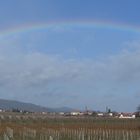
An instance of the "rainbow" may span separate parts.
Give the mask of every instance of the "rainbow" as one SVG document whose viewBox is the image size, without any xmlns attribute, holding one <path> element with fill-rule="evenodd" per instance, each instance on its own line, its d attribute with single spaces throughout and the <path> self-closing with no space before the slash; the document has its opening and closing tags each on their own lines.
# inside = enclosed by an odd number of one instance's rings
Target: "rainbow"
<svg viewBox="0 0 140 140">
<path fill-rule="evenodd" d="M 91 20 L 85 21 L 87 20 L 80 20 L 76 21 L 76 20 L 74 21 L 58 21 L 42 23 L 31 23 L 24 25 L 23 25 L 16 27 L 11 28 L 13 29 L 9 29 L 1 31 L 0 32 L 0 37 L 4 37 L 6 36 L 18 34 L 22 33 L 38 31 L 43 30 L 52 29 L 57 27 L 66 28 L 75 28 L 79 27 L 84 28 L 105 28 L 113 30 L 127 31 L 130 32 L 140 33 L 140 27 L 138 26 L 131 25 L 123 23 L 118 23 L 110 21 L 93 20 L 89 21 Z"/>
</svg>

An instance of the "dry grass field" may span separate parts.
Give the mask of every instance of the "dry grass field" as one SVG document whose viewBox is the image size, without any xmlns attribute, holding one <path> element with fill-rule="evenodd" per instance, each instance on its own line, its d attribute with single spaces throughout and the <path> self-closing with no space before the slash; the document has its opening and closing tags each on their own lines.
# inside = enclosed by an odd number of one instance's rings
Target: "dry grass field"
<svg viewBox="0 0 140 140">
<path fill-rule="evenodd" d="M 106 118 L 101 118 L 85 117 L 81 118 L 75 117 L 46 117 L 42 116 L 37 117 L 29 116 L 22 116 L 14 115 L 16 116 L 11 115 L 10 119 L 6 117 L 0 120 L 0 130 L 1 140 L 32 140 L 140 140 L 140 119 L 128 119 Z"/>
</svg>

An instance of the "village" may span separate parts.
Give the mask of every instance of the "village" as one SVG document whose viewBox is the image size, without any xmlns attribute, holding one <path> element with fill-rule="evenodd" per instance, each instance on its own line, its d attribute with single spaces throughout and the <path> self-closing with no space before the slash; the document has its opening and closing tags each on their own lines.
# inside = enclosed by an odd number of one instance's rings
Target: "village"
<svg viewBox="0 0 140 140">
<path fill-rule="evenodd" d="M 70 112 L 33 112 L 24 110 L 16 109 L 8 110 L 0 109 L 0 119 L 26 119 L 30 118 L 35 119 L 42 118 L 40 119 L 51 118 L 58 118 L 56 117 L 61 118 L 61 117 L 70 118 L 68 117 L 73 118 L 71 117 L 76 118 L 76 117 L 79 118 L 89 117 L 96 118 L 111 118 L 128 119 L 132 119 L 139 118 L 140 116 L 140 112 L 138 111 L 133 113 L 129 112 L 118 112 L 112 111 L 109 109 L 104 112 L 98 111 L 89 111 L 91 110 L 79 111 L 75 110 Z"/>
</svg>

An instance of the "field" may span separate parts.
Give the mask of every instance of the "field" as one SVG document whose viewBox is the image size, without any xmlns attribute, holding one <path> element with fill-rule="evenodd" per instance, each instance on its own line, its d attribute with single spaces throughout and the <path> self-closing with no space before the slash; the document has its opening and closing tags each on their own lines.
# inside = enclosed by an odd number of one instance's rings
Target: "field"
<svg viewBox="0 0 140 140">
<path fill-rule="evenodd" d="M 32 116 L 22 116 L 14 115 L 14 118 L 12 115 L 9 117 L 3 117 L 0 121 L 0 139 L 3 140 L 140 140 L 140 119 L 127 119 L 107 118 L 103 118 L 83 117 L 65 117 L 55 116 L 51 117 L 41 116 L 36 117 Z"/>
</svg>

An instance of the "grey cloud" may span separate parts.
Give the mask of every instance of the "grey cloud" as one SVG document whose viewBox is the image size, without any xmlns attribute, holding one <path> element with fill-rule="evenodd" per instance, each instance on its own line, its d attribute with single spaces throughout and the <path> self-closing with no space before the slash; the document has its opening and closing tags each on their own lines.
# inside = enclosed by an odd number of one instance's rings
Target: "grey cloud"
<svg viewBox="0 0 140 140">
<path fill-rule="evenodd" d="M 125 97 L 127 99 L 133 96 L 133 88 L 137 87 L 137 89 L 139 88 L 140 76 L 140 54 L 139 50 L 132 51 L 134 52 L 129 51 L 125 52 L 123 50 L 120 54 L 108 57 L 104 61 L 88 60 L 80 60 L 72 59 L 74 60 L 62 58 L 61 56 L 51 55 L 40 53 L 34 52 L 30 53 L 26 53 L 18 52 L 18 55 L 13 57 L 14 51 L 12 54 L 4 55 L 2 51 L 0 58 L 0 91 L 1 97 L 16 98 L 24 101 L 25 99 L 32 102 L 45 105 L 54 106 L 59 104 L 66 103 L 69 105 L 73 102 L 73 105 L 78 106 L 82 105 L 83 101 L 92 105 L 88 102 L 93 100 L 93 104 L 95 103 L 100 104 L 101 101 L 104 105 L 107 104 L 118 103 L 118 99 L 122 101 Z M 73 100 L 77 97 L 77 101 L 72 101 Z M 135 102 L 134 106 L 137 104 Z M 102 105 L 97 105 L 98 107 Z"/>
</svg>

